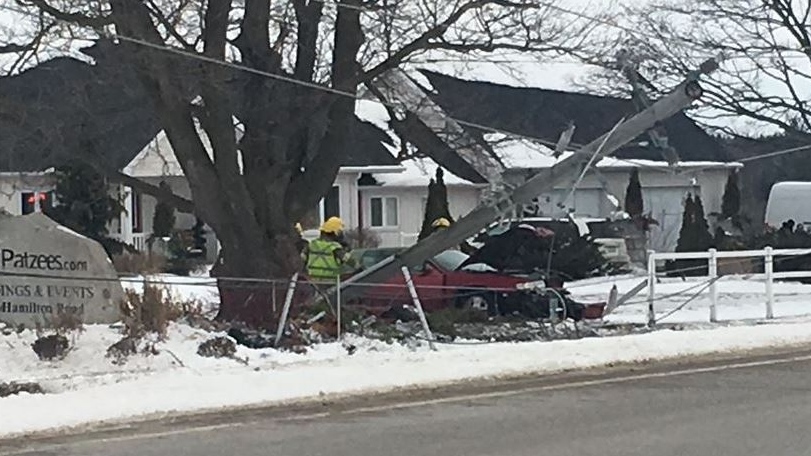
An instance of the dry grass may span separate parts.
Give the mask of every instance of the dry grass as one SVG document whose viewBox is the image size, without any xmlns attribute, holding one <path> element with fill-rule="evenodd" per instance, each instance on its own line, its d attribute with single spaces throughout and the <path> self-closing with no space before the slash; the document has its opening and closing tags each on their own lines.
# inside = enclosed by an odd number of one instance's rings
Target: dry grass
<svg viewBox="0 0 811 456">
<path fill-rule="evenodd" d="M 125 290 L 125 297 L 121 305 L 121 309 L 124 319 L 126 336 L 137 339 L 148 333 L 158 334 L 161 339 L 165 337 L 169 324 L 182 318 L 195 319 L 203 318 L 202 304 L 196 301 L 182 300 L 173 299 L 171 295 L 164 287 L 145 281 L 142 294 L 132 290 Z"/>
<path fill-rule="evenodd" d="M 59 334 L 65 335 L 73 332 L 77 332 L 79 333 L 84 332 L 83 322 L 79 314 L 75 312 L 67 311 L 69 312 L 61 312 L 57 313 L 51 322 L 51 327 Z"/>
<path fill-rule="evenodd" d="M 121 274 L 139 275 L 163 272 L 167 267 L 168 261 L 165 255 L 157 253 L 150 253 L 142 252 L 132 253 L 124 252 L 124 253 L 112 256 L 113 265 L 116 271 Z"/>
</svg>

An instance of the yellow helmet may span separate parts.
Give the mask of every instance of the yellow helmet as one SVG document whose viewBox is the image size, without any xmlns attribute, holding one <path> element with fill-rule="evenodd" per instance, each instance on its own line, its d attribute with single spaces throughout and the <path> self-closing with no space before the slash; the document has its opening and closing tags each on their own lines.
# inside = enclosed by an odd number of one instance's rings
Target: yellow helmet
<svg viewBox="0 0 811 456">
<path fill-rule="evenodd" d="M 432 226 L 434 228 L 440 228 L 438 227 L 446 228 L 450 227 L 451 223 L 450 222 L 447 218 L 442 217 L 433 221 Z"/>
<path fill-rule="evenodd" d="M 299 235 L 303 233 L 303 228 L 301 224 L 302 223 L 296 223 L 295 226 L 295 228 Z"/>
<path fill-rule="evenodd" d="M 328 233 L 336 234 L 344 230 L 344 225 L 341 219 L 337 217 L 331 217 L 323 223 L 320 229 L 321 232 Z"/>
</svg>

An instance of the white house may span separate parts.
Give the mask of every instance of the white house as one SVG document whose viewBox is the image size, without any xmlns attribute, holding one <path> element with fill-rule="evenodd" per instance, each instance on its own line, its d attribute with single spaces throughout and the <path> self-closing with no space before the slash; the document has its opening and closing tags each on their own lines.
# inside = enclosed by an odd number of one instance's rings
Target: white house
<svg viewBox="0 0 811 456">
<path fill-rule="evenodd" d="M 683 162 L 671 168 L 665 161 L 608 158 L 596 164 L 597 173 L 589 172 L 576 187 L 572 184 L 558 186 L 554 193 L 540 196 L 534 209 L 537 216 L 561 216 L 568 213 L 587 218 L 608 218 L 620 210 L 632 170 L 639 171 L 645 210 L 659 223 L 651 229 L 650 248 L 661 251 L 672 251 L 675 247 L 681 225 L 683 202 L 688 193 L 701 196 L 707 213 L 720 212 L 723 190 L 730 170 L 742 167 L 738 162 Z M 371 175 L 379 185 L 360 186 L 362 211 L 371 215 L 362 219 L 362 226 L 378 234 L 385 246 L 406 246 L 415 241 L 421 227 L 426 199 L 428 182 L 434 175 L 437 166 L 431 159 L 414 159 L 403 163 L 404 171 L 398 173 L 376 174 Z M 551 150 L 527 140 L 501 142 L 494 149 L 509 168 L 505 176 L 514 181 L 522 180 L 530 175 L 553 165 L 557 161 L 551 155 Z M 451 214 L 456 218 L 464 216 L 481 202 L 483 186 L 469 182 L 446 171 L 445 177 Z"/>
<path fill-rule="evenodd" d="M 590 172 L 576 185 L 561 185 L 552 194 L 539 196 L 536 215 L 555 216 L 569 212 L 586 217 L 607 218 L 619 209 L 615 204 L 623 200 L 631 170 L 635 168 L 639 171 L 645 208 L 658 223 L 651 234 L 651 247 L 662 252 L 674 249 L 681 223 L 682 201 L 688 193 L 701 195 L 707 213 L 719 212 L 724 186 L 730 169 L 742 167 L 737 163 L 709 162 L 685 162 L 671 168 L 664 162 L 631 159 L 625 160 L 609 158 L 596 164 L 597 173 Z M 430 158 L 408 160 L 398 165 L 347 166 L 340 169 L 332 191 L 313 212 L 313 216 L 301 222 L 314 235 L 318 225 L 333 214 L 341 217 L 349 229 L 364 228 L 379 235 L 381 246 L 406 246 L 415 243 L 421 227 L 429 180 L 435 175 L 437 164 Z M 165 180 L 179 196 L 191 197 L 189 188 L 165 135 L 161 132 L 123 169 L 125 173 L 156 185 Z M 0 172 L 0 207 L 12 214 L 30 213 L 51 202 L 54 180 L 51 171 L 33 173 Z M 139 249 L 144 249 L 146 240 L 151 233 L 151 223 L 157 201 L 151 196 L 134 193 L 128 187 L 119 187 L 118 191 L 127 209 L 111 227 L 111 234 Z M 555 163 L 548 148 L 523 140 L 501 141 L 495 150 L 508 166 L 507 179 L 522 179 Z M 445 176 L 451 213 L 456 218 L 464 216 L 481 202 L 484 186 L 466 181 L 445 170 Z M 196 223 L 193 215 L 177 213 L 176 228 L 189 229 Z M 211 236 L 211 246 L 217 241 Z"/>
</svg>

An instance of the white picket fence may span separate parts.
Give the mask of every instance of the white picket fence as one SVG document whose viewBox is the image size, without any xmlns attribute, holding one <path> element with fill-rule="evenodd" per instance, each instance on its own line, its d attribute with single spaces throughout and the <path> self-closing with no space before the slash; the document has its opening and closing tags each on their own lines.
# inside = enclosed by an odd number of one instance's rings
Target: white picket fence
<svg viewBox="0 0 811 456">
<path fill-rule="evenodd" d="M 788 279 L 811 278 L 811 271 L 798 271 L 774 272 L 775 257 L 793 257 L 811 254 L 811 249 L 775 249 L 768 247 L 762 250 L 728 251 L 718 251 L 712 248 L 706 252 L 661 252 L 649 251 L 647 268 L 648 278 L 648 318 L 651 325 L 655 324 L 656 317 L 655 310 L 655 293 L 657 274 L 657 261 L 671 260 L 706 259 L 708 263 L 708 274 L 710 302 L 710 322 L 717 322 L 717 315 L 718 293 L 717 283 L 719 279 L 718 270 L 718 259 L 725 259 L 764 258 L 764 273 L 732 274 L 723 277 L 733 277 L 764 281 L 764 292 L 766 296 L 766 319 L 774 319 L 774 297 L 773 284 L 775 279 Z"/>
</svg>

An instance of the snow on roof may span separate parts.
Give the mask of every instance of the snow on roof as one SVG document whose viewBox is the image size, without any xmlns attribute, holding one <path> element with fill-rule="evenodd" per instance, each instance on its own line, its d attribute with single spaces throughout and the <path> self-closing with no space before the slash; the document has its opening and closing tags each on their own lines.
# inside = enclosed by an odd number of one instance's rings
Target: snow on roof
<svg viewBox="0 0 811 456">
<path fill-rule="evenodd" d="M 571 156 L 573 152 L 565 152 L 557 159 L 552 156 L 552 149 L 527 139 L 512 139 L 506 138 L 502 135 L 485 135 L 485 139 L 490 143 L 496 153 L 504 162 L 509 169 L 542 169 L 551 167 L 565 158 Z M 373 173 L 374 178 L 383 185 L 397 187 L 414 187 L 427 186 L 439 166 L 435 161 L 429 158 L 417 158 L 404 161 L 401 164 L 403 171 L 399 173 Z M 596 166 L 600 168 L 615 168 L 619 169 L 638 168 L 677 169 L 722 169 L 743 167 L 742 163 L 734 162 L 696 161 L 678 163 L 672 167 L 665 161 L 660 161 L 637 159 L 624 159 L 608 157 L 601 160 Z M 459 177 L 446 170 L 444 177 L 447 186 L 482 186 Z"/>
<path fill-rule="evenodd" d="M 485 135 L 485 139 L 489 142 L 498 156 L 504 161 L 508 168 L 517 169 L 541 169 L 551 167 L 565 158 L 571 156 L 572 152 L 566 152 L 556 159 L 552 154 L 552 149 L 527 139 L 514 139 L 506 138 L 502 135 Z M 672 167 L 665 161 L 659 161 L 639 159 L 623 159 L 612 157 L 607 157 L 598 162 L 596 166 L 600 168 L 667 168 L 688 169 L 739 168 L 744 166 L 739 162 L 698 161 L 680 162 Z"/>
<path fill-rule="evenodd" d="M 436 162 L 429 158 L 415 158 L 401 162 L 404 172 L 393 174 L 373 174 L 373 177 L 382 185 L 392 187 L 420 187 L 427 186 L 429 182 L 435 175 L 436 171 L 439 166 Z M 461 186 L 480 187 L 482 184 L 475 184 L 459 177 L 444 169 L 444 181 L 447 186 Z"/>
</svg>

